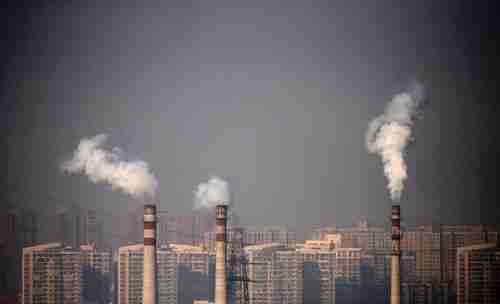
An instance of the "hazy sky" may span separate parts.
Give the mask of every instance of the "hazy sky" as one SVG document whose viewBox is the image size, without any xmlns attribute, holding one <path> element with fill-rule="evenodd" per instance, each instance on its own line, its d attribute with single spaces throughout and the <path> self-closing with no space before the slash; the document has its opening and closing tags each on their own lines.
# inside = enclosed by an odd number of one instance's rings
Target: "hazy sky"
<svg viewBox="0 0 500 304">
<path fill-rule="evenodd" d="M 58 168 L 61 161 L 70 157 L 81 137 L 109 133 L 109 144 L 122 147 L 130 157 L 146 160 L 158 177 L 160 207 L 177 214 L 191 211 L 196 185 L 215 174 L 229 180 L 241 221 L 250 224 L 286 224 L 302 228 L 320 224 L 349 224 L 362 216 L 378 224 L 387 222 L 390 203 L 379 158 L 365 152 L 364 133 L 370 120 L 382 112 L 386 103 L 413 78 L 425 82 L 431 103 L 415 130 L 416 141 L 407 154 L 409 177 L 402 201 L 403 217 L 409 222 L 493 222 L 500 217 L 495 166 L 499 155 L 496 116 L 498 109 L 496 47 L 493 42 L 499 36 L 495 8 L 469 1 L 359 1 L 216 1 L 83 1 L 76 5 L 57 0 L 45 5 L 42 1 L 2 9 L 2 33 L 5 44 L 1 52 L 0 122 L 2 147 L 1 204 L 25 205 L 45 209 L 59 202 L 95 207 L 107 212 L 119 208 L 123 211 L 141 205 L 105 187 L 92 185 L 85 177 L 63 177 Z"/>
</svg>

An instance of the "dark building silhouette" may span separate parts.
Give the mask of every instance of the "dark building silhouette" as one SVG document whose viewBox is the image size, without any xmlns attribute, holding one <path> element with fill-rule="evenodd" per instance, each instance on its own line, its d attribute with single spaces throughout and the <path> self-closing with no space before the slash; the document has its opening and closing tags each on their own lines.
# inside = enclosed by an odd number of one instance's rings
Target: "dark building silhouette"
<svg viewBox="0 0 500 304">
<path fill-rule="evenodd" d="M 64 246 L 68 246 L 76 248 L 82 245 L 94 245 L 97 249 L 102 250 L 104 246 L 103 241 L 103 237 L 102 224 L 95 209 L 82 208 L 75 206 L 69 207 L 59 208 L 55 211 L 49 212 L 45 219 L 47 228 L 45 233 L 47 234 L 45 241 L 50 242 L 61 242 Z"/>
<path fill-rule="evenodd" d="M 304 303 L 317 304 L 321 304 L 321 291 L 320 268 L 318 262 L 309 261 L 305 261 L 303 266 L 304 276 L 303 284 L 304 292 L 303 290 Z"/>
<path fill-rule="evenodd" d="M 21 277 L 21 264 L 22 248 L 26 246 L 31 246 L 37 242 L 38 232 L 38 218 L 36 214 L 33 210 L 26 208 L 16 208 L 7 206 L 0 209 L 0 295 L 9 296 L 14 296 L 20 291 Z"/>
</svg>

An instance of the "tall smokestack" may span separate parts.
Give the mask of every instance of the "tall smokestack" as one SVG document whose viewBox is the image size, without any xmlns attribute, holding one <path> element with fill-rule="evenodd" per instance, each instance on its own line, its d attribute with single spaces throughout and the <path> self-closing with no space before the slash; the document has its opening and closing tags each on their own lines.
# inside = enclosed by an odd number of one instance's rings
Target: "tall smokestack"
<svg viewBox="0 0 500 304">
<path fill-rule="evenodd" d="M 226 225 L 227 209 L 227 205 L 216 205 L 216 254 L 215 277 L 215 304 L 226 304 L 226 295 L 227 297 L 226 288 Z"/>
<path fill-rule="evenodd" d="M 391 222 L 392 222 L 391 229 L 392 246 L 391 257 L 391 286 L 390 293 L 391 291 L 390 300 L 390 304 L 400 304 L 400 257 L 401 253 L 400 242 L 401 237 L 400 222 L 400 205 L 392 205 L 392 209 Z"/>
<path fill-rule="evenodd" d="M 144 205 L 144 238 L 143 271 L 143 304 L 156 304 L 157 287 L 156 270 L 156 206 L 153 204 Z"/>
</svg>

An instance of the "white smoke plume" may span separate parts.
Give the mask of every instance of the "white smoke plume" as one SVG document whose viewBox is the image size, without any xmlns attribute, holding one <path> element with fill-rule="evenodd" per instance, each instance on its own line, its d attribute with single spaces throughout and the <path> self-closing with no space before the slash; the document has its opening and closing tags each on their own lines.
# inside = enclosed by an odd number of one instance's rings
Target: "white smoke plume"
<svg viewBox="0 0 500 304">
<path fill-rule="evenodd" d="M 83 138 L 79 144 L 71 159 L 61 164 L 61 170 L 66 173 L 73 174 L 85 174 L 94 184 L 103 183 L 111 185 L 112 189 L 118 189 L 131 196 L 137 199 L 154 198 L 156 193 L 158 182 L 156 178 L 151 171 L 147 163 L 141 160 L 127 161 L 123 159 L 121 149 L 117 148 L 107 149 L 103 146 L 107 140 L 107 135 L 103 134 L 99 134 L 91 138 Z"/>
<path fill-rule="evenodd" d="M 226 205 L 229 204 L 229 187 L 227 182 L 219 177 L 214 176 L 209 179 L 208 183 L 203 183 L 199 184 L 197 188 L 194 192 L 195 196 L 195 209 L 206 208 L 213 208 L 217 205 L 222 204 Z"/>
<path fill-rule="evenodd" d="M 386 108 L 384 113 L 371 121 L 368 127 L 365 138 L 367 150 L 371 153 L 380 155 L 384 168 L 384 173 L 388 181 L 388 186 L 392 200 L 396 202 L 400 200 L 401 195 L 404 188 L 404 183 L 407 178 L 407 168 L 404 157 L 404 153 L 406 148 L 412 139 L 412 126 L 420 114 L 425 101 L 425 91 L 422 84 L 416 82 L 411 84 L 408 90 L 399 94 L 395 95 Z"/>
</svg>

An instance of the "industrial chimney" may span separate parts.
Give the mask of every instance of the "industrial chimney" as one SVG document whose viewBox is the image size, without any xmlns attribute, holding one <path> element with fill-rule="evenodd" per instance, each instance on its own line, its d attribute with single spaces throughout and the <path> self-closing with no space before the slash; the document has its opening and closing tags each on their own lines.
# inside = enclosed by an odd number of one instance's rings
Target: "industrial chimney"
<svg viewBox="0 0 500 304">
<path fill-rule="evenodd" d="M 401 237 L 400 222 L 400 205 L 392 205 L 391 228 L 392 241 L 391 262 L 391 286 L 390 293 L 391 291 L 390 300 L 390 304 L 400 304 L 400 257 L 401 253 L 400 242 Z"/>
<path fill-rule="evenodd" d="M 226 296 L 227 298 L 226 289 L 226 226 L 227 206 L 225 205 L 216 205 L 216 253 L 215 276 L 215 304 L 226 304 Z"/>
<path fill-rule="evenodd" d="M 156 304 L 157 286 L 156 273 L 156 206 L 152 204 L 144 205 L 144 243 L 143 266 L 143 304 Z"/>
</svg>

